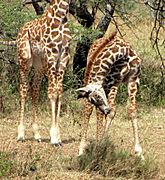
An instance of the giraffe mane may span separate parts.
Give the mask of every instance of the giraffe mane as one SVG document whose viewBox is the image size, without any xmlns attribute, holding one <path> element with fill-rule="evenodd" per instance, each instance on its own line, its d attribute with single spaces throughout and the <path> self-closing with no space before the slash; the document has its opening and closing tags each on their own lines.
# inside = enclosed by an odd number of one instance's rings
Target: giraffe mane
<svg viewBox="0 0 165 180">
<path fill-rule="evenodd" d="M 117 33 L 117 31 L 116 31 L 112 33 L 106 38 L 102 38 L 102 40 L 101 44 L 97 47 L 96 48 L 93 52 L 91 51 L 89 51 L 89 53 L 87 59 L 87 67 L 85 73 L 84 79 L 84 83 L 87 84 L 88 80 L 89 80 L 90 74 L 91 71 L 97 56 L 98 56 L 98 55 L 104 48 L 109 42 L 113 40 Z M 91 49 L 90 50 L 97 44 L 99 39 L 95 41 L 91 47 Z"/>
</svg>

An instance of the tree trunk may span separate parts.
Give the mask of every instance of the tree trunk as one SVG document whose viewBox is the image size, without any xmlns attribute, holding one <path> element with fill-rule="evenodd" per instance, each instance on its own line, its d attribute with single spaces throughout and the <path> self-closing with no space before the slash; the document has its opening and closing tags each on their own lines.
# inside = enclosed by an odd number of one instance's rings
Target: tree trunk
<svg viewBox="0 0 165 180">
<path fill-rule="evenodd" d="M 74 73 L 77 77 L 78 82 L 79 82 L 78 86 L 81 86 L 83 83 L 83 76 L 87 61 L 87 58 L 88 52 L 92 43 L 90 39 L 87 39 L 87 41 L 82 43 L 83 42 L 79 42 L 77 43 L 76 52 L 74 56 L 73 63 L 73 71 Z M 115 8 L 113 6 L 113 8 L 108 4 L 105 9 L 105 13 L 98 24 L 97 29 L 99 29 L 102 33 L 96 38 L 98 38 L 102 37 L 105 33 L 111 21 L 112 17 L 114 13 Z M 82 10 L 84 15 L 86 24 L 84 24 L 84 21 L 79 22 L 84 26 L 88 28 L 91 27 L 94 21 L 94 18 L 90 18 L 93 16 L 89 16 L 89 11 L 88 13 L 87 8 L 83 9 L 85 7 L 79 7 L 81 8 L 77 9 L 77 15 L 78 17 L 82 18 L 80 17 L 82 16 L 78 16 L 78 15 L 82 13 L 79 12 L 79 10 L 81 11 Z"/>
</svg>

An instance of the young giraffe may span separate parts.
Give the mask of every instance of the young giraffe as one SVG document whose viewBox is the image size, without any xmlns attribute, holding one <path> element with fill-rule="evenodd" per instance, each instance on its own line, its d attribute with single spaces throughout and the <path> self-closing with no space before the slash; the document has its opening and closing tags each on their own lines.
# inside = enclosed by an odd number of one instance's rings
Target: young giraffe
<svg viewBox="0 0 165 180">
<path fill-rule="evenodd" d="M 35 74 L 33 80 L 31 88 L 33 119 L 32 128 L 33 126 L 34 137 L 36 140 L 41 141 L 41 138 L 37 121 L 36 111 L 37 103 L 39 97 L 39 93 L 40 83 L 45 73 L 48 77 L 48 96 L 50 100 L 52 113 L 52 123 L 50 131 L 51 143 L 55 145 L 61 145 L 60 131 L 59 126 L 59 119 L 61 102 L 61 98 L 63 89 L 62 84 L 66 67 L 70 58 L 69 48 L 69 44 L 71 37 L 67 22 L 67 15 L 69 10 L 69 6 L 70 0 L 52 0 L 49 7 L 45 13 L 40 17 L 36 19 L 25 24 L 21 29 L 19 33 L 17 38 L 18 56 L 18 60 L 20 67 L 20 98 L 21 106 L 20 119 L 20 123 L 18 127 L 18 140 L 25 140 L 24 115 L 24 108 L 28 90 L 28 75 L 31 67 L 33 66 Z"/>
<path fill-rule="evenodd" d="M 89 121 L 89 119 L 93 109 L 93 105 L 97 106 L 96 107 L 97 121 L 97 139 L 103 136 L 105 137 L 107 135 L 109 127 L 110 126 L 115 115 L 116 110 L 115 105 L 115 100 L 118 88 L 121 82 L 126 82 L 128 85 L 128 93 L 130 100 L 130 106 L 128 110 L 128 117 L 131 119 L 133 127 L 135 142 L 135 151 L 143 160 L 142 150 L 139 139 L 138 131 L 138 127 L 136 115 L 136 101 L 137 87 L 139 83 L 139 76 L 140 72 L 141 60 L 137 55 L 130 45 L 116 35 L 116 31 L 107 38 L 101 38 L 95 41 L 91 47 L 87 59 L 87 65 L 84 78 L 85 87 L 80 88 L 77 90 L 79 93 L 79 97 L 86 97 L 84 115 L 83 130 L 82 137 L 79 149 L 79 155 L 83 154 L 84 151 L 87 145 L 87 132 Z M 103 117 L 105 114 L 105 124 L 103 127 Z"/>
</svg>

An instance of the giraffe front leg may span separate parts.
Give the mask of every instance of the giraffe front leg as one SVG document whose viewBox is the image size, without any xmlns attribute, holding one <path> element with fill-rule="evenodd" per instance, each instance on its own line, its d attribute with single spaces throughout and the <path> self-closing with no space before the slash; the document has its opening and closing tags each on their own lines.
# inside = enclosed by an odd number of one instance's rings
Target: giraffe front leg
<svg viewBox="0 0 165 180">
<path fill-rule="evenodd" d="M 60 134 L 59 121 L 60 111 L 61 103 L 61 99 L 59 95 L 55 96 L 57 97 L 53 97 L 49 100 L 51 101 L 52 117 L 52 123 L 50 131 L 51 144 L 55 145 L 56 146 L 61 146 L 62 144 Z"/>
<path fill-rule="evenodd" d="M 112 124 L 116 111 L 115 106 L 111 105 L 110 107 L 111 111 L 110 112 L 105 118 L 104 130 L 103 137 L 106 138 L 110 135 L 108 135 L 109 133 L 110 126 L 112 125 Z"/>
<path fill-rule="evenodd" d="M 56 69 L 52 68 L 53 69 L 50 69 L 49 73 L 51 77 L 49 78 L 53 81 L 52 82 L 50 81 L 49 91 L 51 95 L 52 93 L 50 100 L 51 98 L 52 114 L 52 125 L 50 131 L 51 140 L 51 144 L 53 144 L 56 146 L 61 146 L 62 144 L 61 138 L 60 135 L 60 130 L 59 123 L 60 117 L 61 103 L 61 99 L 63 91 L 63 81 L 66 68 L 70 58 L 69 48 L 67 44 L 66 47 L 64 45 L 61 50 L 61 56 L 59 60 L 54 53 L 55 60 L 56 59 L 58 59 L 58 61 L 60 61 L 55 63 L 59 63 L 55 65 Z"/>
<path fill-rule="evenodd" d="M 59 121 L 61 105 L 62 88 L 62 86 L 58 87 L 56 76 L 53 77 L 52 76 L 49 80 L 48 94 L 50 101 L 51 105 L 52 117 L 51 116 L 52 121 L 50 130 L 50 134 L 51 144 L 56 146 L 60 146 L 62 145 L 61 143 L 60 130 L 59 125 Z M 53 74 L 51 75 L 53 76 Z"/>
<path fill-rule="evenodd" d="M 81 141 L 79 147 L 79 156 L 83 154 L 88 145 L 87 138 L 87 133 L 89 122 L 90 117 L 92 113 L 93 107 L 93 105 L 85 99 L 84 115 L 83 125 L 82 126 Z"/>
<path fill-rule="evenodd" d="M 112 86 L 110 91 L 108 95 L 108 101 L 110 109 L 110 113 L 105 117 L 104 134 L 104 138 L 107 137 L 108 137 L 109 129 L 111 125 L 114 118 L 116 112 L 115 101 L 117 93 L 118 88 L 118 84 Z"/>
<path fill-rule="evenodd" d="M 136 112 L 137 112 L 136 103 L 137 86 L 137 83 L 135 82 L 129 82 L 128 87 L 128 92 L 130 100 L 130 106 L 128 110 L 128 115 L 129 119 L 131 119 L 133 130 L 134 135 L 135 147 L 135 154 L 141 158 L 143 161 L 144 159 L 144 157 L 142 153 L 142 148 L 140 144 L 139 131 L 138 126 L 138 122 Z"/>
</svg>

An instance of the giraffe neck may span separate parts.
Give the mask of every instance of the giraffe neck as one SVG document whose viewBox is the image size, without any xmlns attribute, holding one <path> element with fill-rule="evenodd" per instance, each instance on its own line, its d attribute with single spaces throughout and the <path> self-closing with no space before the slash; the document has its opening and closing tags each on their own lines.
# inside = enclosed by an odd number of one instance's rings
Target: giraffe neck
<svg viewBox="0 0 165 180">
<path fill-rule="evenodd" d="M 124 67 L 127 65 L 128 61 L 132 61 L 136 56 L 135 52 L 130 49 L 130 45 L 122 40 L 116 36 L 117 37 L 114 37 L 113 41 L 107 41 L 107 42 L 96 55 L 93 56 L 93 55 L 97 49 L 92 52 L 89 56 L 89 60 L 85 75 L 85 84 L 90 84 L 88 83 L 97 84 L 103 84 L 105 85 L 110 77 L 108 76 L 116 75 L 114 74 L 121 76 L 121 78 L 124 77 L 124 69 L 123 70 L 123 72 L 120 72 L 122 67 Z M 101 47 L 102 43 L 102 41 L 101 44 L 97 45 Z M 94 57 L 93 59 L 91 58 L 90 57 Z"/>
<path fill-rule="evenodd" d="M 114 33 L 110 34 L 108 38 L 104 38 L 104 37 L 97 40 L 95 42 L 92 46 L 89 52 L 87 60 L 88 63 L 87 66 L 85 73 L 85 78 L 84 80 L 85 84 L 90 83 L 93 81 L 96 82 L 96 80 L 99 84 L 103 82 L 103 76 L 98 77 L 99 74 L 98 73 L 102 74 L 101 62 L 101 58 L 98 57 L 102 54 L 102 52 L 108 44 L 109 44 L 115 39 L 117 32 L 112 32 Z"/>
<path fill-rule="evenodd" d="M 67 15 L 69 8 L 69 0 L 53 0 L 51 3 L 51 4 L 48 9 L 44 18 L 44 28 L 42 28 L 43 34 L 43 38 L 46 43 L 47 54 L 51 60 L 52 55 L 53 54 L 51 53 L 56 54 L 61 50 L 63 44 L 64 47 L 67 43 L 68 43 L 71 38 L 71 37 L 67 22 Z"/>
<path fill-rule="evenodd" d="M 53 19 L 54 18 L 61 22 L 65 18 L 67 14 L 69 9 L 69 5 L 70 1 L 68 0 L 52 0 L 52 1 L 48 9 L 47 14 L 48 22 L 50 18 L 51 19 Z"/>
</svg>

